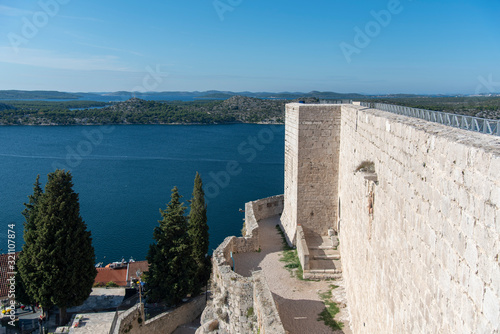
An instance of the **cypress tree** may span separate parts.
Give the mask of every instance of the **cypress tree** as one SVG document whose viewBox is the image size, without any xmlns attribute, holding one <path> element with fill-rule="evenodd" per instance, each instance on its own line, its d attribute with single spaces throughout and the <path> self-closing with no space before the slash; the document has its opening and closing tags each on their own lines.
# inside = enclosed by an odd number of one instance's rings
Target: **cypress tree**
<svg viewBox="0 0 500 334">
<path fill-rule="evenodd" d="M 36 215 L 36 206 L 39 201 L 40 197 L 44 194 L 39 180 L 41 175 L 37 175 L 36 180 L 33 186 L 33 194 L 28 196 L 29 202 L 24 204 L 25 208 L 22 213 L 25 218 L 24 229 L 24 237 L 25 241 L 30 242 L 36 235 L 35 217 Z"/>
<path fill-rule="evenodd" d="M 146 295 L 149 302 L 156 302 L 163 301 L 170 305 L 176 305 L 189 293 L 191 269 L 190 248 L 187 231 L 187 219 L 184 214 L 186 208 L 180 201 L 181 196 L 179 195 L 177 187 L 172 188 L 171 201 L 167 206 L 166 210 L 159 210 L 163 218 L 159 223 L 159 226 L 154 229 L 153 238 L 156 242 L 151 244 L 149 250 L 147 257 L 149 264 L 148 272 L 145 273 L 145 280 L 148 290 Z"/>
<path fill-rule="evenodd" d="M 66 319 L 66 308 L 80 305 L 87 299 L 90 294 L 96 274 L 94 249 L 92 245 L 91 234 L 80 215 L 78 195 L 73 191 L 72 175 L 68 172 L 57 170 L 49 175 L 44 194 L 39 195 L 36 205 L 29 212 L 26 224 L 35 235 L 28 234 L 25 238 L 24 260 L 19 263 L 19 270 L 26 290 L 29 295 L 46 309 L 54 305 L 58 306 L 60 311 L 60 320 L 63 324 Z"/>
<path fill-rule="evenodd" d="M 33 297 L 29 294 L 24 282 L 23 281 L 23 277 L 28 278 L 27 274 L 35 271 L 34 265 L 30 261 L 31 255 L 33 251 L 33 243 L 37 235 L 35 222 L 36 212 L 36 206 L 43 193 L 39 179 L 41 175 L 37 175 L 33 188 L 33 194 L 28 196 L 29 202 L 24 204 L 25 208 L 22 213 L 25 218 L 23 236 L 25 243 L 22 250 L 19 254 L 16 265 L 17 266 L 16 275 L 16 299 L 20 302 L 26 304 L 34 304 L 36 303 Z"/>
<path fill-rule="evenodd" d="M 25 305 L 29 305 L 34 306 L 35 302 L 32 297 L 28 294 L 25 287 L 19 271 L 17 266 L 16 264 L 15 285 L 15 289 L 16 287 L 15 294 L 16 302 L 19 302 Z"/>
<path fill-rule="evenodd" d="M 206 206 L 201 176 L 196 172 L 192 197 L 190 204 L 189 224 L 188 233 L 190 238 L 192 253 L 191 251 L 191 256 L 194 266 L 194 271 L 191 282 L 191 294 L 194 296 L 199 294 L 201 290 L 206 284 L 210 277 L 211 267 L 209 258 L 207 256 L 209 244 L 209 228 L 207 222 L 207 206 Z"/>
</svg>

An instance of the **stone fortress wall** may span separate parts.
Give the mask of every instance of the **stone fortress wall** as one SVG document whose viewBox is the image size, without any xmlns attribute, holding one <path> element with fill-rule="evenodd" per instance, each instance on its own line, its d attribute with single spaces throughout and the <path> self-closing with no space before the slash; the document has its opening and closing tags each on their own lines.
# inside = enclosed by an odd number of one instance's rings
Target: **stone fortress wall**
<svg viewBox="0 0 500 334">
<path fill-rule="evenodd" d="M 500 326 L 500 138 L 467 131 L 354 105 L 320 105 L 288 104 L 286 118 L 285 169 L 285 209 L 281 222 L 290 241 L 295 241 L 297 225 L 324 235 L 332 228 L 339 233 L 343 277 L 345 281 L 353 333 L 499 333 Z M 374 164 L 374 174 L 368 169 L 355 172 L 363 161 Z"/>
<path fill-rule="evenodd" d="M 208 333 L 217 328 L 219 333 L 269 333 L 284 334 L 285 332 L 270 290 L 261 271 L 253 272 L 252 277 L 244 277 L 232 271 L 232 264 L 231 253 L 237 253 L 254 252 L 259 250 L 259 220 L 277 215 L 282 212 L 284 200 L 282 195 L 251 202 L 245 204 L 245 237 L 227 237 L 224 241 L 213 253 L 212 262 L 213 267 L 212 276 L 212 296 L 203 312 L 201 319 L 202 326 L 198 329 L 197 333 Z"/>
</svg>

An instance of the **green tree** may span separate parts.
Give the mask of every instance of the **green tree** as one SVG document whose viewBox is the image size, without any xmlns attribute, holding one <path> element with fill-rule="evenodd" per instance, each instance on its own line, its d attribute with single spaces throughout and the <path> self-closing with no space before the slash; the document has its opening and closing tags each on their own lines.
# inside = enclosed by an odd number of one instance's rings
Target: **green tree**
<svg viewBox="0 0 500 334">
<path fill-rule="evenodd" d="M 33 300 L 39 303 L 46 309 L 54 305 L 59 306 L 61 323 L 66 322 L 66 308 L 80 305 L 87 299 L 90 294 L 96 274 L 94 249 L 92 243 L 91 234 L 80 215 L 78 195 L 73 190 L 72 175 L 68 172 L 57 170 L 49 175 L 44 194 L 37 195 L 35 205 L 27 208 L 28 212 L 26 224 L 29 229 L 23 249 L 23 261 L 19 261 L 19 271 L 27 293 Z"/>
<path fill-rule="evenodd" d="M 207 222 L 207 210 L 201 177 L 197 171 L 195 178 L 192 196 L 190 203 L 190 209 L 188 231 L 191 243 L 191 256 L 194 266 L 194 271 L 191 282 L 191 294 L 194 296 L 199 294 L 201 290 L 207 283 L 210 277 L 211 269 L 211 264 L 209 258 L 207 257 L 209 244 L 209 228 Z"/>
<path fill-rule="evenodd" d="M 16 300 L 25 304 L 35 304 L 36 302 L 33 297 L 29 294 L 23 281 L 23 277 L 19 268 L 20 266 L 23 272 L 31 272 L 35 271 L 35 265 L 29 261 L 33 247 L 30 247 L 34 241 L 37 235 L 35 222 L 36 212 L 36 207 L 39 200 L 43 193 L 39 179 L 41 175 L 37 175 L 33 188 L 33 194 L 28 196 L 29 202 L 24 204 L 25 208 L 22 213 L 25 218 L 24 229 L 24 237 L 25 243 L 22 250 L 19 254 L 16 265 L 18 269 L 16 275 Z"/>
<path fill-rule="evenodd" d="M 153 238 L 156 242 L 151 244 L 149 250 L 147 257 L 149 264 L 148 272 L 145 273 L 145 280 L 148 290 L 146 295 L 149 302 L 156 302 L 163 301 L 170 305 L 176 305 L 189 293 L 191 270 L 191 251 L 187 231 L 187 219 L 184 214 L 186 208 L 180 201 L 181 196 L 179 195 L 177 187 L 172 188 L 171 201 L 167 206 L 166 210 L 159 210 L 163 218 L 159 223 L 159 226 L 154 229 Z"/>
<path fill-rule="evenodd" d="M 29 202 L 24 204 L 25 208 L 22 213 L 25 218 L 24 229 L 24 237 L 25 241 L 31 242 L 34 237 L 36 237 L 36 227 L 35 222 L 36 212 L 36 207 L 38 203 L 40 198 L 44 194 L 39 180 L 41 175 L 37 175 L 36 180 L 33 186 L 33 194 L 28 196 Z"/>
<path fill-rule="evenodd" d="M 15 294 L 16 302 L 19 302 L 25 305 L 33 305 L 36 303 L 32 297 L 28 294 L 24 285 L 24 283 L 21 277 L 21 274 L 19 273 L 17 265 L 16 264 L 15 285 Z"/>
</svg>

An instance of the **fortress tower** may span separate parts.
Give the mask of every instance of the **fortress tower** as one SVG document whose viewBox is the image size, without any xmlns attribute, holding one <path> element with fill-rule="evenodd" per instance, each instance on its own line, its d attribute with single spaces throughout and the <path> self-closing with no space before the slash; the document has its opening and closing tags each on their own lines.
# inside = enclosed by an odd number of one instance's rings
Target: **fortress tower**
<svg viewBox="0 0 500 334">
<path fill-rule="evenodd" d="M 285 206 L 281 221 L 283 227 L 289 243 L 296 244 L 296 226 L 301 225 L 306 236 L 327 236 L 329 230 L 338 230 L 338 188 L 340 137 L 341 105 L 326 105 L 293 103 L 286 106 L 285 163 Z"/>
<path fill-rule="evenodd" d="M 289 242 L 295 244 L 306 277 L 326 277 L 337 274 L 341 265 L 354 333 L 500 333 L 500 137 L 461 129 L 364 106 L 358 104 L 326 105 L 288 104 L 286 110 L 284 209 L 281 222 Z M 326 237 L 332 229 L 337 232 L 340 243 L 338 248 Z M 475 119 L 485 132 L 488 124 L 497 131 L 499 123 Z M 456 116 L 458 124 L 471 121 L 462 116 Z M 342 255 L 342 263 L 334 263 Z"/>
</svg>

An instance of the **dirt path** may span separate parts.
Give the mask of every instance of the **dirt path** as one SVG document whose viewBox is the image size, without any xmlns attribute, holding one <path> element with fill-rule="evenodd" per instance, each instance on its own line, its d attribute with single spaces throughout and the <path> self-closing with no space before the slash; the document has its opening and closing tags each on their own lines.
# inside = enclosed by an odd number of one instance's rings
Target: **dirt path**
<svg viewBox="0 0 500 334">
<path fill-rule="evenodd" d="M 284 268 L 284 263 L 279 261 L 282 252 L 281 237 L 275 227 L 279 222 L 279 216 L 259 221 L 261 252 L 239 254 L 235 254 L 235 272 L 247 277 L 251 276 L 251 272 L 257 270 L 263 270 L 265 276 L 272 293 L 285 329 L 292 334 L 315 333 L 313 334 L 332 333 L 351 333 L 346 324 L 344 331 L 333 331 L 322 322 L 317 320 L 319 314 L 324 308 L 324 304 L 319 297 L 319 293 L 327 291 L 332 283 L 340 287 L 333 292 L 334 299 L 345 299 L 342 281 L 304 281 L 292 276 L 289 271 Z M 348 315 L 345 309 L 339 314 L 344 322 L 348 322 Z M 345 300 L 335 300 L 345 303 Z"/>
</svg>

